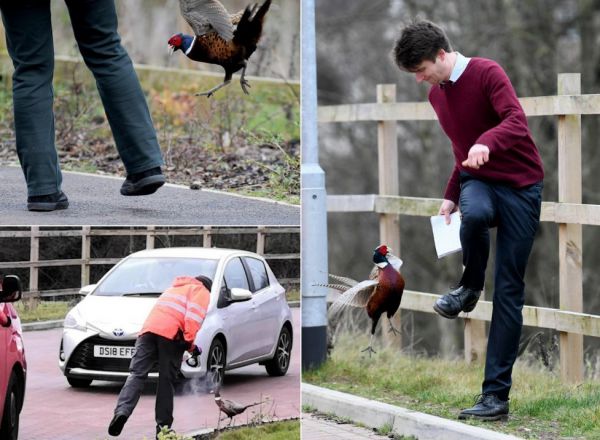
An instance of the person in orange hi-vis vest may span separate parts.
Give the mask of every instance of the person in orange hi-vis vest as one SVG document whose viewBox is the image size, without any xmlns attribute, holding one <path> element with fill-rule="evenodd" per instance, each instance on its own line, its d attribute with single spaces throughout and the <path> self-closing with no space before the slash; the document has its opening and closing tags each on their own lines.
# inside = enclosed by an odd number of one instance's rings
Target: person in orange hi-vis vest
<svg viewBox="0 0 600 440">
<path fill-rule="evenodd" d="M 161 294 L 148 316 L 136 341 L 135 350 L 130 366 L 130 373 L 119 395 L 113 418 L 108 429 L 109 435 L 118 436 L 127 420 L 132 413 L 142 392 L 146 378 L 154 364 L 158 362 L 159 372 L 155 411 L 157 437 L 163 426 L 171 427 L 173 420 L 174 383 L 177 377 L 185 350 L 197 356 L 200 351 L 194 342 L 197 333 L 200 329 L 205 318 L 210 299 L 210 291 L 213 283 L 208 277 L 202 276 L 193 277 L 183 276 L 175 278 L 172 286 Z"/>
</svg>

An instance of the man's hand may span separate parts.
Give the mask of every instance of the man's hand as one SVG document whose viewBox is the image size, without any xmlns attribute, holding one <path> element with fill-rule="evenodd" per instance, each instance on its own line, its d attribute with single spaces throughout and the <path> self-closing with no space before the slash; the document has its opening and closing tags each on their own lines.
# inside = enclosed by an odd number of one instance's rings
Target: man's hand
<svg viewBox="0 0 600 440">
<path fill-rule="evenodd" d="M 487 162 L 489 161 L 489 149 L 486 145 L 480 144 L 474 144 L 470 149 L 468 154 L 468 158 L 462 162 L 462 166 L 471 168 L 478 169 Z"/>
<path fill-rule="evenodd" d="M 457 207 L 455 203 L 454 202 L 450 200 L 444 199 L 440 208 L 439 211 L 438 215 L 444 215 L 445 217 L 445 222 L 448 226 L 451 222 L 451 219 L 450 214 L 451 214 L 456 211 L 457 211 Z"/>
</svg>

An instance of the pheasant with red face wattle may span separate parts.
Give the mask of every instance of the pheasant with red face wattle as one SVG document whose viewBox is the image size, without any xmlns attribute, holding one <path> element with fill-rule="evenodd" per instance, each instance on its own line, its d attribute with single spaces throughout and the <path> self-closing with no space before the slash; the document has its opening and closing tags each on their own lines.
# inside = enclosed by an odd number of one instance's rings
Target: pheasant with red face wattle
<svg viewBox="0 0 600 440">
<path fill-rule="evenodd" d="M 181 33 L 173 35 L 168 42 L 171 51 L 181 50 L 188 58 L 194 61 L 220 65 L 225 69 L 224 82 L 204 92 L 195 95 L 211 97 L 216 91 L 230 83 L 234 73 L 241 69 L 240 85 L 245 94 L 249 94 L 247 87 L 251 86 L 245 78 L 245 73 L 248 60 L 255 50 L 261 37 L 265 16 L 271 4 L 271 0 L 266 0 L 259 8 L 257 4 L 247 6 L 241 15 L 229 15 L 224 7 L 216 0 L 180 0 L 181 13 L 194 31 L 194 36 Z"/>
<path fill-rule="evenodd" d="M 333 303 L 329 310 L 329 319 L 334 321 L 338 319 L 337 315 L 347 306 L 365 308 L 369 317 L 372 321 L 370 345 L 364 351 L 375 353 L 372 347 L 376 327 L 382 314 L 386 313 L 390 324 L 390 332 L 400 333 L 391 323 L 391 318 L 399 308 L 405 284 L 404 278 L 400 272 L 402 260 L 391 254 L 390 249 L 384 244 L 375 249 L 373 256 L 374 268 L 368 280 L 358 282 L 345 277 L 332 277 L 344 284 L 331 284 L 327 286 L 344 292 Z"/>
</svg>

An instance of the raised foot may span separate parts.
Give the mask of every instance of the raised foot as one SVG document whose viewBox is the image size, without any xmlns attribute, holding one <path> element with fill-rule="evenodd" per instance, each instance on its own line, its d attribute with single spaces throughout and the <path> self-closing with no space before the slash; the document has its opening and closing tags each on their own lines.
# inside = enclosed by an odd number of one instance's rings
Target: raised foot
<svg viewBox="0 0 600 440">
<path fill-rule="evenodd" d="M 250 83 L 247 80 L 243 79 L 244 80 L 240 80 L 240 84 L 242 89 L 245 94 L 249 94 L 249 91 L 246 89 L 251 87 Z"/>
<path fill-rule="evenodd" d="M 376 353 L 377 352 L 373 349 L 372 348 L 370 344 L 368 347 L 360 351 L 363 352 L 367 352 L 369 353 L 369 357 L 371 357 L 371 355 Z"/>
</svg>

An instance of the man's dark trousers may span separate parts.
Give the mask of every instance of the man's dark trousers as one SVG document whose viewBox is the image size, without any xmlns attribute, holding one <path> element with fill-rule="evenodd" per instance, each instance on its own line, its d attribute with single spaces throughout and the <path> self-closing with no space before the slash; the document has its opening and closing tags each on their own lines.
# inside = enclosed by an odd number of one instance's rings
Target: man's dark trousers
<svg viewBox="0 0 600 440">
<path fill-rule="evenodd" d="M 17 151 L 27 184 L 29 196 L 47 195 L 59 191 L 62 180 L 54 140 L 53 87 L 54 54 L 50 10 L 50 0 L 0 0 L 0 7 L 6 35 L 7 48 L 15 69 L 13 76 L 13 98 Z M 120 155 L 128 174 L 140 172 L 162 165 L 162 158 L 156 135 L 144 96 L 129 56 L 121 45 L 117 29 L 117 19 L 114 0 L 66 0 L 76 40 L 85 63 L 94 75 L 99 93 Z"/>
<path fill-rule="evenodd" d="M 171 426 L 173 421 L 174 384 L 180 370 L 183 353 L 185 349 L 185 342 L 178 340 L 173 340 L 151 333 L 144 333 L 138 337 L 135 346 L 136 350 L 130 365 L 130 374 L 119 395 L 117 405 L 115 409 L 115 414 L 130 416 L 136 406 L 143 389 L 148 374 L 157 362 L 159 374 L 155 407 L 155 418 L 158 426 Z"/>
<path fill-rule="evenodd" d="M 541 207 L 541 196 L 543 184 L 541 182 L 524 188 L 517 189 L 504 185 L 481 181 L 461 173 L 460 207 L 462 218 L 460 233 L 465 270 L 460 284 L 476 290 L 481 290 L 484 284 L 485 272 L 490 246 L 489 227 L 497 227 L 493 306 L 488 342 L 484 382 L 482 388 L 482 393 L 492 393 L 502 400 L 507 400 L 511 386 L 511 375 L 514 362 L 516 358 L 522 326 L 522 310 L 524 303 L 524 274 L 538 225 Z"/>
</svg>

